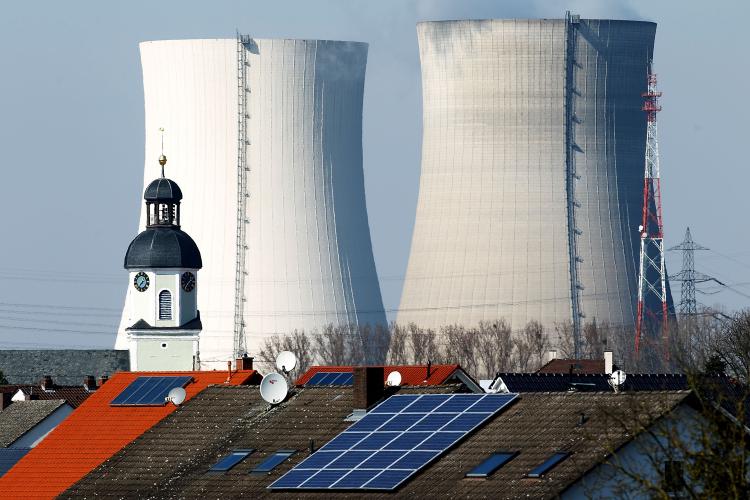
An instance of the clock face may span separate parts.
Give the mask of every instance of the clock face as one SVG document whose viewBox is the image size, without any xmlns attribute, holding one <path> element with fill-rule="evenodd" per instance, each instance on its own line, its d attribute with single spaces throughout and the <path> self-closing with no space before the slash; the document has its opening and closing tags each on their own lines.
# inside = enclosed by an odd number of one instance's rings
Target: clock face
<svg viewBox="0 0 750 500">
<path fill-rule="evenodd" d="M 147 274 L 143 272 L 138 272 L 134 278 L 134 286 L 138 291 L 142 292 L 146 290 L 149 286 L 150 281 Z"/>
<path fill-rule="evenodd" d="M 184 291 L 188 292 L 192 291 L 195 287 L 196 282 L 196 278 L 193 273 L 188 271 L 183 273 L 181 277 L 181 285 Z"/>
</svg>

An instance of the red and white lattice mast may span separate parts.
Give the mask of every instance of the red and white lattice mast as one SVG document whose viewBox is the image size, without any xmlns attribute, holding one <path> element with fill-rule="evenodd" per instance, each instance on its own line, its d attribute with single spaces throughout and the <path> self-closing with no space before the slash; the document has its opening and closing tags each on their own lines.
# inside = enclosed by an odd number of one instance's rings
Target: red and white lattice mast
<svg viewBox="0 0 750 500">
<path fill-rule="evenodd" d="M 645 329 L 644 324 L 652 326 L 656 330 L 661 323 L 662 339 L 666 356 L 668 356 L 668 313 L 664 251 L 662 211 L 660 188 L 660 173 L 656 115 L 661 109 L 659 102 L 662 93 L 656 90 L 657 80 L 655 73 L 648 73 L 648 91 L 642 94 L 644 101 L 642 109 L 646 112 L 647 122 L 647 132 L 643 194 L 642 220 L 639 228 L 640 236 L 640 260 L 638 280 L 638 300 L 635 345 L 636 355 L 639 351 L 640 343 Z M 650 300 L 650 296 L 656 298 L 660 304 L 660 311 L 655 309 L 657 300 Z"/>
</svg>

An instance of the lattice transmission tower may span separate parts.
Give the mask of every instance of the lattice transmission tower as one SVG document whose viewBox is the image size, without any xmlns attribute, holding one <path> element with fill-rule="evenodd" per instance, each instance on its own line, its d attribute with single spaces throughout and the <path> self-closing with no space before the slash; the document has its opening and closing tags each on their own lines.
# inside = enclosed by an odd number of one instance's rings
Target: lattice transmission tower
<svg viewBox="0 0 750 500">
<path fill-rule="evenodd" d="M 709 248 L 703 246 L 693 241 L 689 227 L 686 230 L 684 239 L 680 244 L 667 249 L 670 251 L 682 250 L 682 268 L 680 272 L 671 277 L 672 281 L 681 281 L 681 300 L 679 306 L 679 311 L 681 316 L 694 316 L 698 314 L 698 303 L 696 299 L 696 284 L 711 281 L 719 281 L 712 277 L 695 270 L 694 252 L 697 250 L 709 250 Z"/>
<path fill-rule="evenodd" d="M 668 313 L 666 275 L 664 252 L 662 209 L 661 203 L 659 153 L 657 133 L 657 113 L 662 110 L 658 100 L 663 94 L 657 90 L 657 77 L 651 70 L 647 78 L 647 91 L 642 94 L 644 101 L 642 108 L 646 113 L 647 127 L 643 192 L 642 222 L 639 227 L 640 237 L 640 256 L 638 282 L 638 299 L 635 344 L 635 352 L 638 353 L 644 331 L 655 332 L 661 330 L 664 353 L 668 356 Z"/>
</svg>

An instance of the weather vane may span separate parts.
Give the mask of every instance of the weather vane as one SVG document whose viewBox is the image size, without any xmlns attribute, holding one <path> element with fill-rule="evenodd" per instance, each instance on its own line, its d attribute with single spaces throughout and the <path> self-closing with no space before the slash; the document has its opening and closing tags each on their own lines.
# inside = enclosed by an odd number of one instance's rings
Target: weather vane
<svg viewBox="0 0 750 500">
<path fill-rule="evenodd" d="M 165 178 L 164 167 L 167 161 L 167 157 L 164 154 L 164 128 L 160 126 L 159 130 L 161 133 L 161 154 L 159 158 L 159 163 L 161 166 L 161 176 Z"/>
</svg>

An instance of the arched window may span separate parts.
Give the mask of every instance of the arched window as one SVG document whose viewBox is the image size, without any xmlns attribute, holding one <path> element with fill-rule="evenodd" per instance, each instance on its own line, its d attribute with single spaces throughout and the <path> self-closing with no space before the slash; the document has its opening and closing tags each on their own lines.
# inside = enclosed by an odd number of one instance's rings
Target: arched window
<svg viewBox="0 0 750 500">
<path fill-rule="evenodd" d="M 171 295 L 170 291 L 166 290 L 162 290 L 159 294 L 159 320 L 172 320 L 172 304 Z"/>
</svg>

